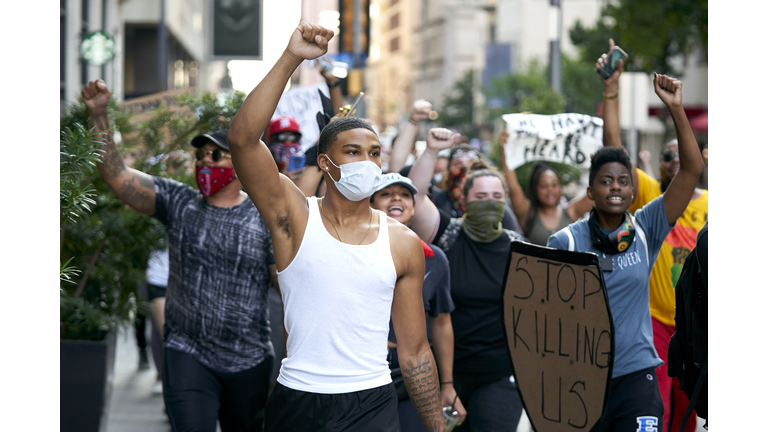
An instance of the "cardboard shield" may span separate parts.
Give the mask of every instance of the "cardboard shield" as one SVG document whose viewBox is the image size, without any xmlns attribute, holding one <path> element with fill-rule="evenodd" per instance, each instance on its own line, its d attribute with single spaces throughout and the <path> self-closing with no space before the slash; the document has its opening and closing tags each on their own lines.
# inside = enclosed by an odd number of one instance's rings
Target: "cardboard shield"
<svg viewBox="0 0 768 432">
<path fill-rule="evenodd" d="M 614 327 L 598 257 L 594 254 L 564 251 L 518 242 L 512 242 L 505 280 L 503 299 L 503 319 L 514 375 L 523 404 L 535 431 L 589 431 L 602 415 L 606 405 L 614 358 Z"/>
</svg>

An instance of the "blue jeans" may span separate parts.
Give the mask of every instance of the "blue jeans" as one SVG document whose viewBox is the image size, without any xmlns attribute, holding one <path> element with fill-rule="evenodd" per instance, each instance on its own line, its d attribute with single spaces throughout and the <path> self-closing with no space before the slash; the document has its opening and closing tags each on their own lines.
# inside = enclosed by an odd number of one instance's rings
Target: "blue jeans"
<svg viewBox="0 0 768 432">
<path fill-rule="evenodd" d="M 522 413 L 522 403 L 516 385 L 510 382 L 508 376 L 488 382 L 487 378 L 462 377 L 454 373 L 454 385 L 463 405 L 467 411 L 467 419 L 453 431 L 458 432 L 515 432 Z"/>
</svg>

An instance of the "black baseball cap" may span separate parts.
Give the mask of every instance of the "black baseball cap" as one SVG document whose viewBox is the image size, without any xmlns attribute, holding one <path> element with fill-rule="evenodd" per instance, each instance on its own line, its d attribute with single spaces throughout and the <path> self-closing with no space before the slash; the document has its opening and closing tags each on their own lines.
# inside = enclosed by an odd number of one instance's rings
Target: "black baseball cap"
<svg viewBox="0 0 768 432">
<path fill-rule="evenodd" d="M 218 146 L 222 149 L 229 152 L 227 141 L 227 137 L 228 129 L 224 129 L 211 133 L 199 135 L 192 139 L 191 144 L 193 147 L 200 148 L 204 146 L 206 142 L 210 141 L 214 144 Z"/>
</svg>

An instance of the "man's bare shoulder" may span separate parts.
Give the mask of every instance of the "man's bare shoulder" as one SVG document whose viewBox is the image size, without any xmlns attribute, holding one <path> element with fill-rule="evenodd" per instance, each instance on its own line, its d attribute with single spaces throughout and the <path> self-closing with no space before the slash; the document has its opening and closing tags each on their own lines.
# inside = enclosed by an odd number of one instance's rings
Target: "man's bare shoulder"
<svg viewBox="0 0 768 432">
<path fill-rule="evenodd" d="M 418 246 L 420 248 L 421 243 L 419 237 L 409 228 L 398 221 L 388 216 L 387 217 L 387 222 L 391 240 L 414 247 Z"/>
</svg>

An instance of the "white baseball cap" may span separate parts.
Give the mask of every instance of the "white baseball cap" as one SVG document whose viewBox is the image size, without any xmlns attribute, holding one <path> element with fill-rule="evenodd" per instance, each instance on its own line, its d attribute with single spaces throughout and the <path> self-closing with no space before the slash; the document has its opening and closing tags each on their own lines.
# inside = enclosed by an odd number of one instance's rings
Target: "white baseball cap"
<svg viewBox="0 0 768 432">
<path fill-rule="evenodd" d="M 395 184 L 399 184 L 405 187 L 410 190 L 413 195 L 415 195 L 418 193 L 418 189 L 414 186 L 410 178 L 403 176 L 396 172 L 381 175 L 381 180 L 379 185 L 375 192 L 378 192 L 390 186 Z"/>
</svg>

